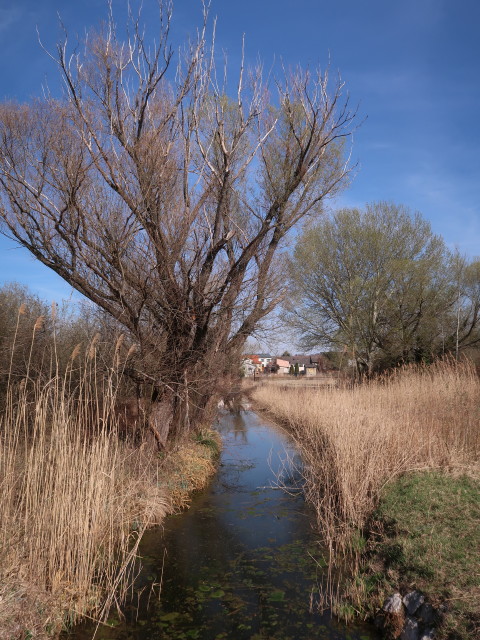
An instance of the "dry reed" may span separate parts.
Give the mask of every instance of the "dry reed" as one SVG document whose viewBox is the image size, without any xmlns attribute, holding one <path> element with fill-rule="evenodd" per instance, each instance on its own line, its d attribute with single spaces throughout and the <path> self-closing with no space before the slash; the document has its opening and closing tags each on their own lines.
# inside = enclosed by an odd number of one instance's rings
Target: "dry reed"
<svg viewBox="0 0 480 640">
<path fill-rule="evenodd" d="M 84 375 L 76 389 L 69 389 L 69 375 L 33 380 L 28 371 L 20 385 L 10 379 L 0 421 L 0 638 L 37 637 L 56 632 L 67 620 L 71 623 L 87 611 L 99 619 L 103 619 L 132 582 L 137 546 L 144 528 L 160 521 L 170 507 L 170 500 L 161 485 L 155 452 L 119 440 L 115 431 L 115 421 L 112 413 L 115 402 L 110 381 L 105 379 L 100 390 L 87 354 Z M 98 406 L 97 397 L 104 400 Z"/>
<path fill-rule="evenodd" d="M 473 367 L 466 363 L 440 362 L 429 367 L 409 366 L 387 377 L 348 389 L 291 389 L 265 383 L 254 391 L 253 397 L 270 411 L 273 417 L 288 425 L 303 458 L 307 497 L 316 509 L 319 530 L 331 552 L 331 559 L 343 557 L 346 548 L 350 545 L 352 532 L 363 527 L 377 500 L 382 487 L 397 475 L 410 470 L 429 469 L 465 470 L 478 462 L 480 453 L 480 382 Z"/>
</svg>

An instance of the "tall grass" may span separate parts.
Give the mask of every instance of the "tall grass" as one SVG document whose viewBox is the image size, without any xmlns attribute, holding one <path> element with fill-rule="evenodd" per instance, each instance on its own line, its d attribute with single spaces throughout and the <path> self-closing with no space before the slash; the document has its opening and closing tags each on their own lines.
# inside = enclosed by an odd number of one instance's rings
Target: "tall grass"
<svg viewBox="0 0 480 640">
<path fill-rule="evenodd" d="M 415 366 L 407 367 L 387 377 L 348 389 L 284 389 L 265 383 L 253 392 L 253 397 L 268 409 L 275 418 L 288 425 L 303 458 L 307 497 L 316 509 L 318 528 L 332 554 L 333 559 L 345 556 L 334 551 L 344 551 L 352 545 L 352 533 L 362 528 L 373 509 L 382 487 L 397 475 L 409 470 L 430 469 L 466 469 L 478 462 L 480 455 L 480 382 L 473 368 L 467 363 L 441 362 L 429 367 Z"/>
<path fill-rule="evenodd" d="M 98 379 L 95 358 L 95 344 L 88 345 L 81 363 L 76 349 L 64 375 L 56 374 L 54 354 L 48 362 L 48 373 L 32 376 L 27 361 L 25 372 L 20 381 L 9 373 L 0 413 L 0 638 L 35 637 L 58 630 L 68 617 L 70 623 L 86 612 L 102 620 L 132 582 L 138 543 L 144 528 L 162 520 L 169 507 L 169 499 L 161 485 L 155 452 L 150 447 L 138 447 L 117 437 L 114 414 L 116 371 L 106 378 Z M 36 323 L 33 338 L 40 325 Z"/>
</svg>

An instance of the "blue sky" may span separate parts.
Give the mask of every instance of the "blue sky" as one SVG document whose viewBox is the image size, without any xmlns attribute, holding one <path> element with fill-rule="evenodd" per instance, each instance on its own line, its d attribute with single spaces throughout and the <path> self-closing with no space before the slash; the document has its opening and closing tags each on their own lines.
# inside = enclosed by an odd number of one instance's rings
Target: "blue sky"
<svg viewBox="0 0 480 640">
<path fill-rule="evenodd" d="M 253 63 L 260 57 L 268 68 L 275 61 L 283 60 L 286 65 L 325 65 L 330 57 L 332 71 L 339 70 L 354 103 L 360 103 L 360 113 L 367 118 L 354 137 L 353 159 L 359 162 L 357 175 L 350 188 L 332 204 L 336 206 L 363 206 L 367 201 L 386 200 L 404 204 L 422 213 L 451 246 L 472 257 L 480 255 L 480 3 L 476 0 L 404 0 L 397 2 L 374 0 L 327 0 L 212 0 L 211 15 L 217 15 L 217 47 L 227 50 L 233 69 L 238 61 L 242 37 L 245 32 L 247 60 Z M 42 93 L 42 85 L 48 85 L 53 93 L 58 92 L 58 78 L 53 64 L 37 44 L 36 26 L 46 45 L 51 48 L 59 37 L 58 11 L 72 36 L 98 24 L 106 12 L 104 0 L 0 0 L 0 99 L 27 100 Z M 0 281 L 16 280 L 26 284 L 43 298 L 59 300 L 71 296 L 70 288 L 27 254 L 2 237 L 0 241 Z M 200 14 L 197 0 L 175 0 L 173 36 L 179 42 L 196 27 Z M 152 23 L 154 2 L 144 0 L 146 20 Z M 123 0 L 114 0 L 114 7 L 125 7 Z"/>
</svg>

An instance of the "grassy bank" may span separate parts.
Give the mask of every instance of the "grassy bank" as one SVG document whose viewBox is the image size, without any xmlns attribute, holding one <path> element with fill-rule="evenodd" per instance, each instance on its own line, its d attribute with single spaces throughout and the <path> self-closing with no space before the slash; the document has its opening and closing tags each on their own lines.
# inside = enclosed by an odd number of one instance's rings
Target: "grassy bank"
<svg viewBox="0 0 480 640">
<path fill-rule="evenodd" d="M 191 491 L 204 485 L 214 470 L 213 458 L 219 447 L 213 435 L 199 434 L 170 453 L 159 456 L 151 445 L 134 443 L 131 439 L 118 436 L 114 410 L 116 373 L 102 379 L 98 379 L 94 356 L 90 350 L 85 359 L 81 376 L 74 358 L 64 375 L 38 375 L 8 380 L 0 419 L 0 639 L 41 638 L 54 634 L 86 614 L 100 620 L 106 617 L 110 608 L 119 603 L 134 579 L 136 551 L 145 528 L 161 522 L 165 515 L 187 505 Z M 77 368 L 75 376 L 71 376 L 73 365 Z"/>
<path fill-rule="evenodd" d="M 440 363 L 430 367 L 412 367 L 401 370 L 386 378 L 348 389 L 283 389 L 265 383 L 255 390 L 253 397 L 278 420 L 287 424 L 301 452 L 304 461 L 307 498 L 315 507 L 319 532 L 330 550 L 332 575 L 347 564 L 350 574 L 358 577 L 363 569 L 365 542 L 374 512 L 382 504 L 381 497 L 389 504 L 388 492 L 412 472 L 439 472 L 460 477 L 465 474 L 476 477 L 480 453 L 479 402 L 480 382 L 469 364 Z M 367 579 L 349 582 L 349 598 L 355 609 L 365 612 L 365 601 L 377 597 L 376 605 L 383 594 L 379 579 Z M 339 610 L 347 616 L 353 607 L 340 604 L 342 595 L 337 582 L 331 593 Z M 439 583 L 418 582 L 433 597 L 448 593 Z M 414 573 L 404 576 L 399 567 L 398 581 L 415 584 Z M 419 517 L 407 499 L 404 512 L 408 518 L 410 508 L 412 522 Z M 426 556 L 425 563 L 434 566 L 439 559 L 434 554 Z M 447 485 L 440 484 L 440 491 L 446 494 L 438 502 L 449 499 Z M 409 535 L 410 527 L 399 524 Z M 464 509 L 458 513 L 458 518 L 464 518 Z M 393 519 L 387 508 L 385 518 Z"/>
<path fill-rule="evenodd" d="M 435 622 L 442 623 L 436 638 L 467 639 L 480 638 L 480 482 L 477 477 L 459 476 L 432 471 L 406 474 L 389 484 L 383 491 L 378 504 L 368 523 L 364 555 L 356 578 L 351 584 L 352 604 L 363 614 L 374 614 L 375 604 L 398 589 L 405 592 L 415 588 L 429 595 L 430 602 L 442 613 Z M 374 601 L 370 601 L 369 593 L 376 595 Z"/>
</svg>

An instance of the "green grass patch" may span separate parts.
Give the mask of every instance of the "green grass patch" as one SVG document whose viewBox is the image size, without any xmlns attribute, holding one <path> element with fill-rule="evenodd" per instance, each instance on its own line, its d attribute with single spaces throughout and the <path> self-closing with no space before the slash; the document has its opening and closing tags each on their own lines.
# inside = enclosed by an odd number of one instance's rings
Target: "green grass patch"
<svg viewBox="0 0 480 640">
<path fill-rule="evenodd" d="M 371 531 L 365 555 L 365 563 L 356 580 L 365 586 L 364 593 L 375 591 L 379 600 L 389 592 L 400 589 L 407 590 L 414 588 L 423 591 L 434 605 L 445 604 L 447 608 L 438 637 L 456 640 L 480 637 L 480 482 L 466 476 L 454 477 L 445 474 L 428 472 L 407 474 L 388 485 L 370 522 Z"/>
<path fill-rule="evenodd" d="M 211 453 L 214 458 L 220 456 L 221 445 L 221 441 L 218 433 L 212 430 L 208 429 L 201 429 L 200 431 L 196 432 L 194 438 L 195 442 L 204 446 L 210 449 Z"/>
</svg>

